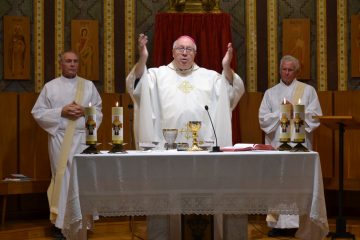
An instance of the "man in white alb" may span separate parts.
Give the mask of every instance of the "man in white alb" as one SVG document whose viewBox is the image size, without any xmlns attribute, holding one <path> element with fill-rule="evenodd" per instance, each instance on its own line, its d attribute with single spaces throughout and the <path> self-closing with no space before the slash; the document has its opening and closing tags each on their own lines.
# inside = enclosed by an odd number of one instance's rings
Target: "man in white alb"
<svg viewBox="0 0 360 240">
<path fill-rule="evenodd" d="M 148 57 L 148 51 L 146 45 L 148 40 L 146 35 L 140 34 L 138 40 L 139 60 L 127 77 L 126 82 L 127 89 L 134 103 L 134 129 L 136 142 L 156 142 L 165 143 L 162 129 L 173 128 L 184 129 L 189 121 L 201 121 L 201 127 L 199 133 L 199 140 L 206 141 L 216 141 L 205 106 L 208 106 L 209 112 L 213 120 L 219 146 L 232 146 L 231 114 L 245 90 L 243 82 L 239 76 L 231 69 L 230 65 L 233 55 L 232 43 L 228 43 L 226 53 L 222 61 L 223 70 L 221 75 L 214 71 L 199 67 L 194 61 L 197 48 L 194 40 L 189 36 L 181 36 L 174 42 L 172 51 L 173 61 L 165 66 L 147 69 L 146 64 Z M 170 239 L 165 226 L 170 223 L 163 217 L 149 217 L 148 226 L 148 239 Z"/>
<path fill-rule="evenodd" d="M 164 138 L 162 133 L 162 129 L 171 128 L 183 129 L 189 121 L 201 121 L 201 128 L 199 134 L 199 139 L 205 141 L 214 141 L 214 136 L 210 121 L 205 110 L 205 105 L 209 106 L 209 111 L 214 123 L 219 145 L 222 146 L 230 146 L 232 143 L 231 120 L 231 112 L 236 106 L 244 91 L 243 81 L 230 67 L 233 54 L 232 43 L 228 44 L 226 53 L 222 61 L 223 70 L 222 74 L 198 66 L 194 61 L 197 47 L 194 40 L 188 36 L 181 36 L 174 42 L 172 51 L 173 61 L 167 65 L 154 68 L 147 69 L 146 65 L 148 54 L 146 45 L 148 41 L 144 34 L 140 34 L 138 41 L 139 49 L 139 60 L 129 74 L 126 80 L 127 89 L 134 103 L 134 127 L 136 142 L 152 142 L 154 141 L 164 143 Z"/>
<path fill-rule="evenodd" d="M 60 55 L 59 61 L 62 71 L 62 75 L 46 83 L 39 96 L 31 112 L 36 121 L 48 134 L 48 147 L 52 176 L 52 183 L 49 188 L 48 194 L 50 209 L 50 220 L 59 229 L 63 229 L 64 220 L 71 166 L 74 155 L 80 153 L 86 148 L 85 131 L 84 108 L 90 104 L 96 108 L 96 123 L 98 128 L 102 120 L 102 100 L 94 84 L 90 81 L 77 76 L 79 61 L 78 55 L 72 51 L 67 51 Z"/>
<path fill-rule="evenodd" d="M 280 118 L 280 106 L 284 100 L 288 103 L 297 104 L 300 98 L 301 104 L 305 105 L 305 141 L 304 145 L 311 150 L 312 148 L 312 133 L 320 124 L 319 120 L 313 119 L 313 116 L 321 116 L 322 112 L 316 91 L 312 86 L 298 81 L 296 77 L 299 72 L 300 65 L 298 60 L 295 57 L 288 55 L 282 57 L 280 64 L 280 73 L 281 79 L 279 83 L 265 92 L 259 111 L 259 121 L 261 129 L 265 132 L 265 143 L 271 145 L 276 148 L 280 146 L 279 136 L 281 131 Z M 286 236 L 293 235 L 294 231 L 289 229 L 295 229 L 299 227 L 299 215 L 280 215 L 277 217 L 273 215 L 269 214 L 267 218 L 268 225 L 274 228 L 269 232 L 269 236 Z"/>
</svg>

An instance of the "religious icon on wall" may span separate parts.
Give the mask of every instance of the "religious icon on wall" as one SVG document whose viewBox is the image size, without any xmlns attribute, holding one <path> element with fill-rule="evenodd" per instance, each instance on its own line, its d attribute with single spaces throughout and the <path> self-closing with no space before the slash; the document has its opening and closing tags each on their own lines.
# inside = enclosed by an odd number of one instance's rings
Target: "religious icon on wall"
<svg viewBox="0 0 360 240">
<path fill-rule="evenodd" d="M 351 76 L 354 77 L 360 77 L 360 15 L 355 15 L 351 16 Z"/>
<path fill-rule="evenodd" d="M 79 76 L 89 80 L 99 80 L 99 61 L 98 38 L 98 21 L 94 20 L 71 20 L 71 44 L 72 48 L 78 53 L 79 57 L 79 67 L 78 74 Z"/>
<path fill-rule="evenodd" d="M 297 78 L 302 80 L 306 80 L 310 79 L 310 19 L 283 19 L 283 31 L 282 35 L 283 45 L 283 55 L 291 55 L 295 57 L 299 60 L 300 64 L 300 71 Z"/>
<path fill-rule="evenodd" d="M 4 16 L 4 55 L 3 53 L 4 61 L 4 79 L 29 80 L 30 78 L 30 21 L 28 17 L 20 16 Z"/>
</svg>

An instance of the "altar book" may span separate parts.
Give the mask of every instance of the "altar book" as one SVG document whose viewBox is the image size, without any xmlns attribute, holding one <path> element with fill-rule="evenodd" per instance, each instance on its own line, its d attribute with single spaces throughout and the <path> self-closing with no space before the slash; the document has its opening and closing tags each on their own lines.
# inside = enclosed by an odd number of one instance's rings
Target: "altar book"
<svg viewBox="0 0 360 240">
<path fill-rule="evenodd" d="M 275 150 L 275 148 L 268 144 L 256 144 L 242 143 L 238 143 L 233 146 L 226 147 L 222 147 L 221 150 L 224 151 L 246 151 L 263 150 Z"/>
</svg>

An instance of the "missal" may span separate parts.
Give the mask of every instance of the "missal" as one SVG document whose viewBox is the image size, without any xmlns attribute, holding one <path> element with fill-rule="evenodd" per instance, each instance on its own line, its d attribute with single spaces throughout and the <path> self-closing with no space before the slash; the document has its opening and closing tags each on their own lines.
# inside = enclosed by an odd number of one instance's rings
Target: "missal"
<svg viewBox="0 0 360 240">
<path fill-rule="evenodd" d="M 276 150 L 275 148 L 268 144 L 256 144 L 242 143 L 238 143 L 233 146 L 226 147 L 222 147 L 221 150 L 224 151 L 249 151 L 260 150 L 264 150 L 269 151 Z"/>
</svg>

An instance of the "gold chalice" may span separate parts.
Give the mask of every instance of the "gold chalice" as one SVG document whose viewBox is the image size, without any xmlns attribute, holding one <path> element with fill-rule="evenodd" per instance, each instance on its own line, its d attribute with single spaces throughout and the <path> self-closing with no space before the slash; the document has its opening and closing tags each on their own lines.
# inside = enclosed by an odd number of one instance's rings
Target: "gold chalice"
<svg viewBox="0 0 360 240">
<path fill-rule="evenodd" d="M 198 137 L 198 133 L 201 127 L 201 121 L 189 121 L 188 124 L 189 129 L 193 132 L 192 133 L 193 142 L 192 147 L 188 150 L 191 151 L 202 151 L 202 150 L 199 146 Z"/>
</svg>

